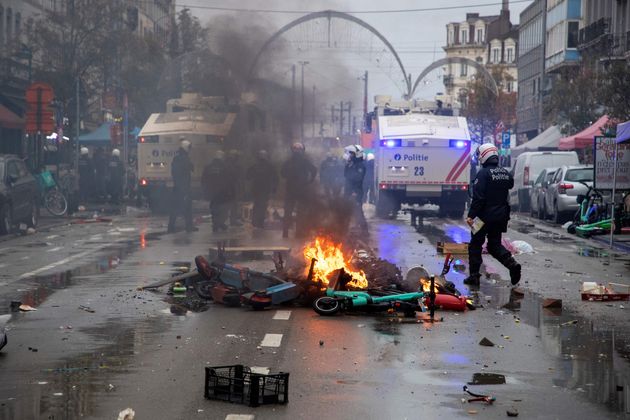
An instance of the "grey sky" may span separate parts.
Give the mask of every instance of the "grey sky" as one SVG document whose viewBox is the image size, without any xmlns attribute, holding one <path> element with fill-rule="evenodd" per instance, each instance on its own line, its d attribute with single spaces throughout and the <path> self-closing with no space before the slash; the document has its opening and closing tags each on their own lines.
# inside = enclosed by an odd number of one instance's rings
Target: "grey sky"
<svg viewBox="0 0 630 420">
<path fill-rule="evenodd" d="M 497 14 L 502 6 L 497 5 L 440 11 L 381 14 L 359 14 L 355 15 L 374 27 L 384 35 L 399 53 L 408 73 L 412 73 L 412 80 L 428 65 L 434 60 L 444 56 L 441 47 L 445 44 L 446 34 L 445 25 L 451 21 L 463 21 L 467 12 L 478 12 L 485 16 Z M 335 1 L 321 0 L 307 1 L 285 0 L 177 0 L 177 5 L 208 6 L 247 8 L 318 11 L 329 9 L 344 11 L 373 10 L 384 10 L 454 6 L 462 6 L 492 3 L 500 3 L 499 0 L 394 0 L 387 1 L 378 0 L 343 0 Z M 358 93 L 362 92 L 360 83 L 356 78 L 362 75 L 364 70 L 370 71 L 370 84 L 369 89 L 370 101 L 374 94 L 390 94 L 395 97 L 400 97 L 400 92 L 392 81 L 392 75 L 384 74 L 364 59 L 346 54 L 342 60 L 346 70 L 345 74 L 337 73 L 332 66 L 326 67 L 326 55 L 310 55 L 307 59 L 312 62 L 307 68 L 305 75 L 307 85 L 317 84 L 318 88 L 330 96 L 329 100 L 361 100 L 352 91 L 356 88 Z M 267 26 L 280 27 L 301 16 L 297 14 L 260 14 L 254 15 L 242 13 L 217 12 L 193 8 L 193 13 L 203 21 L 228 13 L 234 15 L 262 20 Z M 432 99 L 435 93 L 443 88 L 438 78 L 439 70 L 427 77 L 426 82 L 416 93 L 417 98 Z M 511 19 L 513 23 L 518 23 L 518 15 L 530 2 L 510 2 Z M 285 58 L 289 62 L 295 62 L 305 58 L 300 54 L 292 54 Z M 335 74 L 333 78 L 322 79 L 324 74 Z M 285 81 L 289 83 L 289 75 Z"/>
</svg>

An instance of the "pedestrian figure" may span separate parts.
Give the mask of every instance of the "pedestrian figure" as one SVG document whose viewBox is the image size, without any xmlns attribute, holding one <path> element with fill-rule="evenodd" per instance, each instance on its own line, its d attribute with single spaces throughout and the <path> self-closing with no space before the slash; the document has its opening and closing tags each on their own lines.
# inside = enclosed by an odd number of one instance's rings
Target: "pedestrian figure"
<svg viewBox="0 0 630 420">
<path fill-rule="evenodd" d="M 226 222 L 228 217 L 229 207 L 233 193 L 233 185 L 227 177 L 228 173 L 224 151 L 217 151 L 213 160 L 204 169 L 202 176 L 202 185 L 205 195 L 209 202 L 209 206 L 212 218 L 212 224 L 213 232 L 223 231 L 227 230 Z"/>
<path fill-rule="evenodd" d="M 81 147 L 78 165 L 79 183 L 79 194 L 82 205 L 84 204 L 90 199 L 94 189 L 94 175 L 95 175 L 93 163 L 89 156 L 89 151 L 87 147 Z"/>
<path fill-rule="evenodd" d="M 502 233 L 507 231 L 507 227 L 510 216 L 510 207 L 508 201 L 509 190 L 514 187 L 514 180 L 512 176 L 506 169 L 499 166 L 498 149 L 493 145 L 488 143 L 480 146 L 477 151 L 478 162 L 483 166 L 478 172 L 472 186 L 473 192 L 472 201 L 466 222 L 472 227 L 475 219 L 478 218 L 483 222 L 483 226 L 475 233 L 471 233 L 471 240 L 469 246 L 469 276 L 464 280 L 464 284 L 479 285 L 480 281 L 480 269 L 482 262 L 482 247 L 487 237 L 487 252 L 509 270 L 512 285 L 516 285 L 521 279 L 521 267 L 506 248 L 502 244 Z"/>
<path fill-rule="evenodd" d="M 253 202 L 252 217 L 252 225 L 257 228 L 264 228 L 264 224 L 267 212 L 268 201 L 272 194 L 276 192 L 278 181 L 278 176 L 275 167 L 269 159 L 268 153 L 264 150 L 260 150 L 258 154 L 258 158 L 254 164 L 248 169 L 247 176 L 251 186 L 251 194 Z"/>
<path fill-rule="evenodd" d="M 193 226 L 192 215 L 191 179 L 194 168 L 189 156 L 191 145 L 189 141 L 182 137 L 180 140 L 180 146 L 176 153 L 171 165 L 171 171 L 173 182 L 172 199 L 168 227 L 168 232 L 171 233 L 175 231 L 176 220 L 178 215 L 182 215 L 185 221 L 185 227 L 187 232 L 199 230 Z"/>
<path fill-rule="evenodd" d="M 321 162 L 319 172 L 320 180 L 320 184 L 327 198 L 332 199 L 339 197 L 343 186 L 343 164 L 332 152 L 328 152 L 325 159 Z"/>
<path fill-rule="evenodd" d="M 96 197 L 100 200 L 104 199 L 106 195 L 106 188 L 108 176 L 108 160 L 105 155 L 103 149 L 99 147 L 94 153 L 93 162 L 95 174 L 95 180 L 94 184 L 95 188 L 95 193 Z"/>
<path fill-rule="evenodd" d="M 373 204 L 375 201 L 375 191 L 374 187 L 375 179 L 375 163 L 374 159 L 375 157 L 373 153 L 368 153 L 366 159 L 365 165 L 366 169 L 366 173 L 364 179 L 363 186 L 363 190 L 364 196 L 363 201 L 367 203 Z"/>
<path fill-rule="evenodd" d="M 363 148 L 359 145 L 352 145 L 345 148 L 345 153 L 346 163 L 344 171 L 345 184 L 344 191 L 345 196 L 354 202 L 354 210 L 355 222 L 363 229 L 367 229 L 367 223 L 364 216 L 362 208 L 363 196 L 363 184 L 366 173 L 366 169 L 363 157 Z"/>
<path fill-rule="evenodd" d="M 228 199 L 228 207 L 230 226 L 242 226 L 242 218 L 239 204 L 242 197 L 244 174 L 244 170 L 241 163 L 240 154 L 241 153 L 233 149 L 228 152 L 226 160 L 226 176 L 225 180 L 231 185 L 232 192 Z"/>
<path fill-rule="evenodd" d="M 281 174 L 286 182 L 286 188 L 284 208 L 283 229 L 283 238 L 288 238 L 288 232 L 292 224 L 294 209 L 296 212 L 296 237 L 300 237 L 306 234 L 306 226 L 308 222 L 305 216 L 305 211 L 310 200 L 311 186 L 317 174 L 317 169 L 306 156 L 304 144 L 297 142 L 291 146 L 291 155 L 284 163 L 281 170 Z"/>
<path fill-rule="evenodd" d="M 111 158 L 109 162 L 108 169 L 109 178 L 108 179 L 108 188 L 112 203 L 115 204 L 120 204 L 122 198 L 123 190 L 124 169 L 123 164 L 120 158 L 120 149 L 113 149 Z"/>
</svg>

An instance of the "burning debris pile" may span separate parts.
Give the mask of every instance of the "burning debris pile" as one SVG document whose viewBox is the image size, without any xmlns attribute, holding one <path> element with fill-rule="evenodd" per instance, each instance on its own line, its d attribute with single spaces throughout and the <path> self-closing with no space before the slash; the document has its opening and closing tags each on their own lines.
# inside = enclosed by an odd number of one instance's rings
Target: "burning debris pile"
<svg viewBox="0 0 630 420">
<path fill-rule="evenodd" d="M 326 287 L 341 268 L 353 279 L 346 285 L 353 289 L 366 289 L 395 287 L 404 291 L 402 275 L 400 269 L 390 262 L 376 257 L 373 251 L 359 243 L 356 245 L 361 245 L 361 249 L 352 249 L 327 237 L 319 236 L 304 246 L 292 265 L 293 267 L 288 269 L 286 274 L 287 278 L 297 282 L 311 281 Z M 418 284 L 413 290 L 417 290 Z"/>
</svg>

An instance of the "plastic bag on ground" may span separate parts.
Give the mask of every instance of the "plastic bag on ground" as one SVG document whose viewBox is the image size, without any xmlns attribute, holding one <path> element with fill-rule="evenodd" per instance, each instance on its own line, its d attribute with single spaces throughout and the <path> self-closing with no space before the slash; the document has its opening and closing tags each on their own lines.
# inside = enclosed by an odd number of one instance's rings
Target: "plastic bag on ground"
<svg viewBox="0 0 630 420">
<path fill-rule="evenodd" d="M 513 253 L 517 255 L 522 254 L 529 254 L 534 253 L 534 250 L 532 246 L 528 243 L 524 241 L 517 240 L 512 242 Z"/>
</svg>

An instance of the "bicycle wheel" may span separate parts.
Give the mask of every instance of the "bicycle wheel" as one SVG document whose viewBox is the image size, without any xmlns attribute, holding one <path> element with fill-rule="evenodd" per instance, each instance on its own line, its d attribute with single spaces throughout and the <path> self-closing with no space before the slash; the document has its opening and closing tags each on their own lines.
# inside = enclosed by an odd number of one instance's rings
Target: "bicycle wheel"
<svg viewBox="0 0 630 420">
<path fill-rule="evenodd" d="M 44 206 L 52 215 L 57 216 L 62 216 L 66 213 L 68 206 L 67 200 L 65 196 L 59 190 L 55 188 L 56 189 L 51 189 L 46 192 L 44 198 Z"/>
</svg>

